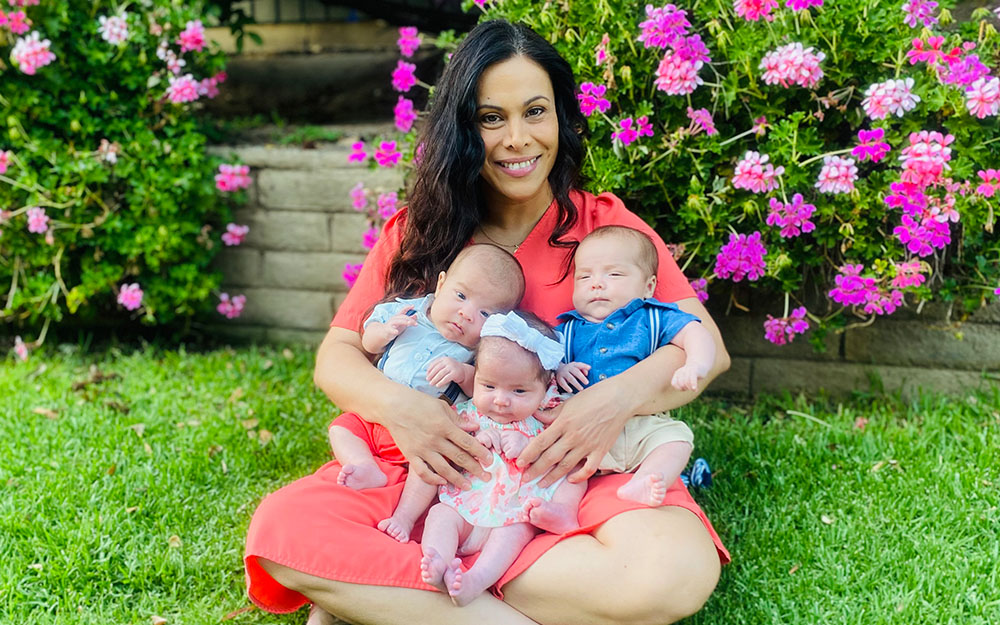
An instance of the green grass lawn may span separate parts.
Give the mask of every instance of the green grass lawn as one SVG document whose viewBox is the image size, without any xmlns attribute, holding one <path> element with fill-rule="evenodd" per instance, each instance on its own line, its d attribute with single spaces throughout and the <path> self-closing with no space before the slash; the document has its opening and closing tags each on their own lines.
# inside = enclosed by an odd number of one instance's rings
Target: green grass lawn
<svg viewBox="0 0 1000 625">
<path fill-rule="evenodd" d="M 325 433 L 331 406 L 311 383 L 312 353 L 303 349 L 250 348 L 199 353 L 129 348 L 90 355 L 68 345 L 34 354 L 27 363 L 0 360 L 0 623 L 148 624 L 155 614 L 172 624 L 229 623 L 302 623 L 306 613 L 278 617 L 246 608 L 241 561 L 245 531 L 257 501 L 268 492 L 320 466 L 329 456 Z M 752 405 L 705 400 L 681 412 L 697 432 L 697 454 L 708 458 L 716 472 L 713 488 L 696 493 L 734 556 L 708 606 L 689 622 L 771 624 L 878 623 L 1000 623 L 1000 457 L 1000 391 L 955 398 L 928 396 L 909 403 L 892 397 L 860 398 L 841 404 L 793 398 L 760 400 Z"/>
</svg>

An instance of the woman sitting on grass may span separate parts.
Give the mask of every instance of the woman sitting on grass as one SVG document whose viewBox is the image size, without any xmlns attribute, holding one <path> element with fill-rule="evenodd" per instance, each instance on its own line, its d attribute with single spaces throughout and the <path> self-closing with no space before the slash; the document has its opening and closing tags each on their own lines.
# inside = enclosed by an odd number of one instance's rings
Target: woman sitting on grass
<svg viewBox="0 0 1000 625">
<path fill-rule="evenodd" d="M 573 307 L 571 261 L 576 245 L 591 231 L 603 225 L 623 225 L 642 231 L 654 241 L 661 259 L 654 296 L 700 318 L 715 340 L 717 357 L 706 383 L 728 368 L 729 358 L 716 327 L 656 233 L 612 194 L 592 195 L 577 188 L 586 124 L 575 99 L 576 87 L 570 66 L 547 42 L 526 27 L 498 20 L 478 25 L 455 52 L 439 82 L 422 136 L 423 150 L 408 208 L 390 219 L 319 350 L 314 379 L 335 404 L 362 417 L 367 441 L 388 482 L 382 487 L 354 490 L 336 483 L 341 465 L 336 461 L 268 496 L 256 511 L 249 530 L 245 558 L 249 597 L 263 609 L 286 613 L 312 601 L 311 622 L 329 622 L 331 614 L 358 623 L 431 623 L 519 624 L 536 623 L 667 623 L 697 612 L 710 595 L 729 556 L 707 518 L 678 479 L 670 485 L 660 508 L 618 498 L 616 492 L 630 476 L 610 475 L 591 478 L 580 509 L 580 530 L 562 535 L 539 533 L 494 587 L 461 609 L 420 577 L 420 523 L 404 545 L 375 527 L 393 513 L 409 469 L 431 484 L 470 487 L 461 470 L 484 479 L 491 452 L 455 424 L 455 413 L 446 403 L 387 379 L 373 366 L 357 331 L 368 309 L 388 295 L 431 291 L 438 275 L 469 242 L 496 244 L 513 253 L 525 269 L 526 289 L 520 306 L 552 324 L 558 314 Z M 586 388 L 565 402 L 552 424 L 517 457 L 528 481 L 540 476 L 543 488 L 564 476 L 577 483 L 588 479 L 631 417 L 672 409 L 693 400 L 697 392 L 673 390 L 670 377 L 685 360 L 681 349 L 668 344 L 623 373 Z"/>
</svg>

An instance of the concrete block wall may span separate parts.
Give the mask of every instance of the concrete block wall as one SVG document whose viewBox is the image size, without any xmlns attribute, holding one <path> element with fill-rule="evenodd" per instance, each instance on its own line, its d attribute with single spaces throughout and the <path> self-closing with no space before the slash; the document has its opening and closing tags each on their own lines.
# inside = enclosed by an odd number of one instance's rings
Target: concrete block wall
<svg viewBox="0 0 1000 625">
<path fill-rule="evenodd" d="M 253 180 L 248 207 L 237 211 L 236 221 L 251 226 L 244 245 L 224 250 L 217 261 L 226 277 L 224 287 L 230 294 L 243 293 L 248 297 L 243 316 L 216 329 L 231 336 L 261 341 L 319 343 L 347 289 L 340 276 L 345 262 L 361 262 L 365 253 L 360 243 L 365 217 L 352 209 L 348 192 L 361 179 L 367 187 L 389 192 L 402 186 L 402 172 L 346 163 L 350 144 L 359 137 L 390 136 L 391 126 L 347 126 L 340 142 L 309 150 L 261 143 L 213 147 L 213 152 L 227 157 L 234 155 L 250 166 Z M 716 296 L 707 304 L 720 327 L 733 360 L 732 369 L 713 384 L 712 391 L 740 395 L 768 392 L 826 392 L 835 396 L 875 388 L 910 395 L 923 387 L 957 394 L 997 384 L 1000 379 L 1000 301 L 964 318 L 946 305 L 926 306 L 920 313 L 906 308 L 867 327 L 857 327 L 824 338 L 824 352 L 817 352 L 802 336 L 787 346 L 775 346 L 764 340 L 763 322 L 767 313 L 780 314 L 782 303 L 769 301 L 758 292 L 750 291 L 749 313 L 724 308 L 723 296 Z"/>
</svg>

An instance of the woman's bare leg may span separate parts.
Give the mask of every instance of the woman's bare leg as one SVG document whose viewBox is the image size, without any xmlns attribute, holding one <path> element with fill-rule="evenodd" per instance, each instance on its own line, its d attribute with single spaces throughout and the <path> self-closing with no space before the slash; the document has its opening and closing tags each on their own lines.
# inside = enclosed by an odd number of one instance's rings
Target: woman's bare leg
<svg viewBox="0 0 1000 625">
<path fill-rule="evenodd" d="M 327 612 L 355 625 L 412 625 L 417 614 L 420 621 L 440 625 L 538 625 L 510 606 L 498 600 L 491 594 L 485 593 L 464 607 L 455 607 L 447 594 L 406 588 L 363 585 L 325 579 L 299 572 L 259 557 L 259 564 L 279 583 L 304 595 Z"/>
<path fill-rule="evenodd" d="M 720 573 L 720 563 L 717 550 L 705 527 L 693 513 L 676 505 L 625 512 L 610 519 L 591 534 L 574 536 L 555 545 L 522 574 L 504 586 L 505 601 L 538 622 L 547 625 L 643 624 L 660 625 L 677 621 L 698 611 L 714 589 Z"/>
</svg>

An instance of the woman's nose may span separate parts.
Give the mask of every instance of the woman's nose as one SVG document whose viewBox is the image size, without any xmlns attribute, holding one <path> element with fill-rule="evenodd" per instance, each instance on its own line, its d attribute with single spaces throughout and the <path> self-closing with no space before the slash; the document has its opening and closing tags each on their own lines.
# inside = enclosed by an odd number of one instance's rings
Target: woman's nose
<svg viewBox="0 0 1000 625">
<path fill-rule="evenodd" d="M 519 120 L 515 119 L 510 121 L 507 125 L 507 134 L 506 147 L 515 150 L 519 150 L 527 145 L 530 137 L 523 123 Z"/>
</svg>

